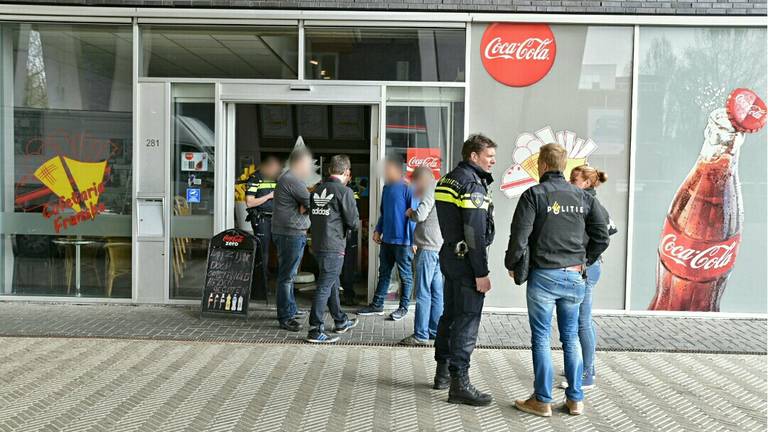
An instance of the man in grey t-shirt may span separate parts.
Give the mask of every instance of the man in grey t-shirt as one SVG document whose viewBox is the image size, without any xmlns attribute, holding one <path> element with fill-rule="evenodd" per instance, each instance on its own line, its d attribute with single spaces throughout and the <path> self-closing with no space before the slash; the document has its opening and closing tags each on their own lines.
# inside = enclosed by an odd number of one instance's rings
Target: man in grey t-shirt
<svg viewBox="0 0 768 432">
<path fill-rule="evenodd" d="M 299 312 L 297 308 L 294 296 L 294 280 L 300 265 L 306 243 L 306 232 L 310 225 L 310 221 L 307 212 L 310 205 L 310 197 L 305 180 L 312 174 L 313 156 L 307 149 L 299 149 L 291 153 L 289 160 L 289 168 L 283 175 L 278 178 L 273 200 L 274 204 L 272 223 L 272 233 L 278 256 L 277 286 L 276 290 L 277 304 L 277 318 L 281 328 L 291 331 L 301 331 L 301 326 L 295 318 Z"/>
<path fill-rule="evenodd" d="M 439 253 L 443 240 L 435 207 L 435 182 L 432 171 L 426 167 L 422 166 L 413 171 L 412 182 L 416 197 L 421 201 L 416 209 L 407 209 L 406 214 L 411 220 L 416 222 L 413 245 L 417 250 L 413 261 L 414 269 L 414 281 L 416 292 L 416 310 L 414 322 L 414 334 L 402 340 L 401 345 L 426 345 L 429 339 L 434 339 L 436 335 L 438 322 L 443 312 L 443 275 L 440 268 Z"/>
</svg>

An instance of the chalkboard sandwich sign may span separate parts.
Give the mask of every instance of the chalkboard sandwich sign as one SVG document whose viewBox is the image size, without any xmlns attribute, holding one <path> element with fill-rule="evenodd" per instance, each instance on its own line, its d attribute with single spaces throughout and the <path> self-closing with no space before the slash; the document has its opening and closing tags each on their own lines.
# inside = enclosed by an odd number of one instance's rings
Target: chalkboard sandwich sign
<svg viewBox="0 0 768 432">
<path fill-rule="evenodd" d="M 246 318 L 255 266 L 260 258 L 257 238 L 243 230 L 235 229 L 229 229 L 218 234 L 212 238 L 209 245 L 205 283 L 203 290 L 201 309 L 203 315 L 214 316 L 230 316 Z"/>
</svg>

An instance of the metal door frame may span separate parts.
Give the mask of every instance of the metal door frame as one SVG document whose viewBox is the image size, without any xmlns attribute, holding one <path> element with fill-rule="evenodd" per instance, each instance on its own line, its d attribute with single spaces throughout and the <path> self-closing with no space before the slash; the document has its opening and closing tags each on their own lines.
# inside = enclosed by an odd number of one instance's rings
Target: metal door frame
<svg viewBox="0 0 768 432">
<path fill-rule="evenodd" d="M 234 226 L 234 188 L 228 185 L 233 185 L 236 179 L 235 136 L 235 107 L 238 103 L 261 104 L 365 105 L 371 107 L 371 135 L 369 185 L 369 234 L 375 227 L 375 211 L 379 206 L 380 192 L 383 185 L 381 177 L 375 175 L 374 171 L 384 158 L 384 147 L 380 141 L 385 134 L 385 85 L 365 83 L 354 85 L 334 83 L 328 84 L 314 82 L 310 84 L 304 81 L 269 83 L 221 82 L 216 84 L 215 97 L 217 124 L 225 126 L 215 130 L 216 146 L 225 157 L 216 159 L 216 173 L 225 173 L 215 177 L 215 198 L 214 230 L 217 232 Z M 378 266 L 378 246 L 368 235 L 368 270 L 367 291 L 368 299 L 372 298 Z"/>
</svg>

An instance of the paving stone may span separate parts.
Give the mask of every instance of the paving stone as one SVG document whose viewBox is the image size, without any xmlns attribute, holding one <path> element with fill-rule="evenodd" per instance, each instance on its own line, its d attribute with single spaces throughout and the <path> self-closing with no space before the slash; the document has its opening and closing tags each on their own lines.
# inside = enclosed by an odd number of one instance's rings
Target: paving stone
<svg viewBox="0 0 768 432">
<path fill-rule="evenodd" d="M 0 431 L 125 431 L 129 430 L 166 431 L 321 431 L 415 430 L 466 431 L 609 431 L 682 430 L 765 431 L 767 369 L 764 355 L 705 354 L 640 352 L 599 352 L 596 359 L 597 387 L 585 393 L 586 415 L 572 418 L 558 409 L 550 420 L 534 417 L 512 409 L 513 399 L 528 396 L 532 384 L 530 352 L 523 350 L 478 349 L 473 356 L 472 380 L 481 390 L 491 392 L 495 401 L 490 407 L 478 408 L 446 404 L 446 392 L 430 389 L 434 365 L 430 351 L 397 347 L 292 345 L 288 344 L 241 344 L 181 341 L 0 337 Z M 556 371 L 562 368 L 562 355 L 553 355 Z M 556 401 L 562 400 L 564 391 L 556 389 L 553 395 Z"/>
<path fill-rule="evenodd" d="M 248 319 L 200 318 L 197 307 L 106 305 L 89 305 L 0 302 L 0 336 L 34 336 L 145 339 L 192 341 L 212 341 L 288 343 L 302 342 L 306 332 L 292 333 L 278 328 L 274 310 L 257 304 L 251 311 Z M 670 351 L 765 354 L 768 319 L 745 319 L 651 316 L 647 315 L 598 315 L 594 319 L 597 329 L 599 350 Z M 516 348 L 530 348 L 530 334 L 526 314 L 485 313 L 481 322 L 478 341 L 479 347 Z M 360 344 L 393 345 L 413 332 L 413 312 L 400 322 L 389 321 L 382 317 L 360 317 L 361 322 L 353 332 L 342 336 L 341 343 Z M 559 346 L 558 333 L 555 327 L 552 337 L 553 347 Z M 326 316 L 328 328 L 333 324 Z M 303 323 L 306 329 L 307 323 L 305 317 Z"/>
</svg>

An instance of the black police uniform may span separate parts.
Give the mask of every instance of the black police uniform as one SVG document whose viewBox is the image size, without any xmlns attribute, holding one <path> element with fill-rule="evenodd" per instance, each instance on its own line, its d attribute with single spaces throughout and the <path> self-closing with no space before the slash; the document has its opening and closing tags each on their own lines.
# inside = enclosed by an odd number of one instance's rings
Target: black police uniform
<svg viewBox="0 0 768 432">
<path fill-rule="evenodd" d="M 354 285 L 357 268 L 358 234 L 358 230 L 354 229 L 347 232 L 345 253 L 342 271 L 340 278 L 340 283 L 344 290 L 343 295 L 343 304 L 352 306 L 356 304 L 356 298 L 354 289 Z M 359 203 L 360 197 L 357 185 L 351 184 L 349 186 L 352 190 L 358 212 L 360 211 Z"/>
<path fill-rule="evenodd" d="M 521 195 L 512 222 L 508 247 L 505 257 L 505 267 L 513 271 L 525 252 L 530 252 L 530 268 L 552 269 L 593 264 L 609 245 L 608 214 L 592 194 L 584 191 L 568 183 L 561 172 L 551 171 L 542 175 L 539 185 L 529 188 Z"/>
<path fill-rule="evenodd" d="M 439 367 L 448 363 L 451 377 L 466 376 L 470 363 L 470 357 L 475 347 L 485 294 L 477 291 L 475 279 L 489 275 L 487 250 L 494 238 L 493 206 L 488 187 L 493 180 L 491 175 L 470 162 L 463 161 L 452 171 L 440 179 L 435 190 L 436 208 L 444 243 L 440 251 L 440 267 L 445 278 L 444 291 L 444 312 L 439 321 L 435 343 L 435 358 Z"/>
<path fill-rule="evenodd" d="M 262 250 L 262 261 L 261 277 L 257 279 L 261 282 L 261 286 L 253 290 L 251 297 L 254 299 L 266 299 L 267 293 L 267 279 L 269 256 L 269 247 L 271 240 L 271 220 L 273 209 L 273 199 L 269 199 L 261 205 L 248 208 L 248 221 L 250 221 L 254 234 L 258 237 Z M 274 191 L 276 187 L 276 180 L 265 179 L 259 172 L 255 172 L 248 179 L 246 185 L 246 195 L 257 198 L 262 197 Z"/>
</svg>

